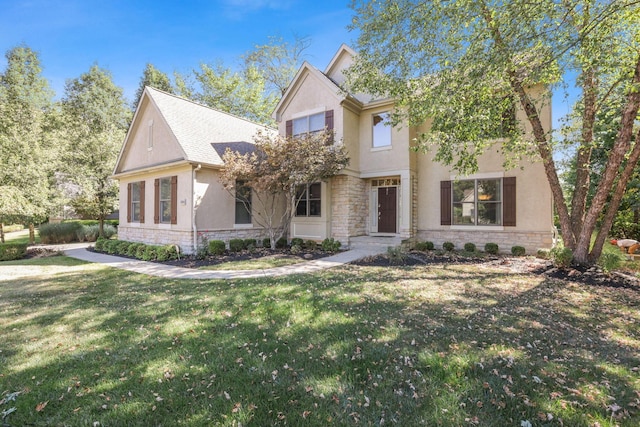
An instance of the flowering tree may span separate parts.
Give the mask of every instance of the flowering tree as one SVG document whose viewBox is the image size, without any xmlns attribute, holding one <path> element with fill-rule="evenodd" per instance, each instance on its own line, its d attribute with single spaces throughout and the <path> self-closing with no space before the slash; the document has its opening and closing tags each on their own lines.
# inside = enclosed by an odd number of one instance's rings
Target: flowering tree
<svg viewBox="0 0 640 427">
<path fill-rule="evenodd" d="M 277 240 L 286 235 L 293 217 L 297 203 L 297 190 L 302 185 L 328 179 L 338 173 L 348 164 L 349 160 L 343 144 L 333 142 L 333 133 L 328 131 L 310 134 L 300 137 L 290 137 L 274 136 L 264 133 L 257 134 L 255 138 L 255 150 L 251 153 L 242 154 L 227 149 L 223 157 L 225 165 L 221 177 L 221 182 L 230 193 L 244 202 L 246 207 L 251 209 L 253 222 L 266 230 L 271 242 L 271 248 L 274 249 Z M 251 189 L 251 207 L 247 192 L 238 191 L 238 183 Z"/>
</svg>

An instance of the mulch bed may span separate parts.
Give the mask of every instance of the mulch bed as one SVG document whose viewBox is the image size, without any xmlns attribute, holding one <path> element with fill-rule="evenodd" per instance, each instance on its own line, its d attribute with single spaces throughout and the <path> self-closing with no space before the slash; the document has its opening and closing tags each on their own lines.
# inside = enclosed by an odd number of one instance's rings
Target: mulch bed
<svg viewBox="0 0 640 427">
<path fill-rule="evenodd" d="M 632 275 L 621 272 L 605 273 L 597 266 L 573 266 L 569 268 L 557 268 L 549 261 L 537 258 L 529 257 L 495 256 L 469 257 L 457 253 L 423 252 L 411 251 L 402 264 L 392 262 L 388 255 L 380 255 L 366 258 L 353 262 L 352 265 L 369 266 L 384 266 L 395 265 L 414 266 L 436 264 L 478 264 L 505 269 L 518 273 L 527 273 L 537 275 L 543 275 L 550 279 L 572 282 L 588 285 L 630 289 L 640 291 L 640 280 Z"/>
</svg>

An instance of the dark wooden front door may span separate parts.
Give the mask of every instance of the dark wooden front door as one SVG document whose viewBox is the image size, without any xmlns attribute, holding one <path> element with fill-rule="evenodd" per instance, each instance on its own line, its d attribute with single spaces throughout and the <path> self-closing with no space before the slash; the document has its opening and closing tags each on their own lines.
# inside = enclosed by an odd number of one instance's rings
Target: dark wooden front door
<svg viewBox="0 0 640 427">
<path fill-rule="evenodd" d="M 397 211 L 396 213 L 397 205 L 397 199 L 396 195 L 397 191 L 397 187 L 380 187 L 378 190 L 378 232 L 383 233 L 396 233 Z"/>
</svg>

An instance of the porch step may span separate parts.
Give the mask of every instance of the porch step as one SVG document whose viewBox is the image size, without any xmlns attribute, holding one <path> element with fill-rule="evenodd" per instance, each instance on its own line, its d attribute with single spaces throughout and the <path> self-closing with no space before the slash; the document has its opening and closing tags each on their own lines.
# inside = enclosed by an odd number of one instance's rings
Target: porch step
<svg viewBox="0 0 640 427">
<path fill-rule="evenodd" d="M 401 245 L 402 239 L 396 236 L 359 236 L 350 238 L 349 248 L 353 250 L 364 250 L 372 248 L 381 249 L 386 250 L 387 247 L 393 247 Z"/>
</svg>

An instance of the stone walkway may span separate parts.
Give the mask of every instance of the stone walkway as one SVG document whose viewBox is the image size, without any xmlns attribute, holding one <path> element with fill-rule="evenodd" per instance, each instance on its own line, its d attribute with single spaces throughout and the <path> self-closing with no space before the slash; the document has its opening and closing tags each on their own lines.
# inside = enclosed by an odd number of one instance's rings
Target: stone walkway
<svg viewBox="0 0 640 427">
<path fill-rule="evenodd" d="M 274 277 L 295 274 L 305 274 L 342 265 L 366 257 L 386 253 L 386 247 L 378 245 L 372 245 L 342 252 L 320 259 L 287 266 L 258 270 L 209 271 L 178 267 L 126 258 L 88 251 L 87 247 L 91 244 L 82 243 L 54 247 L 55 249 L 63 251 L 67 256 L 89 262 L 98 263 L 133 272 L 171 279 L 232 279 Z"/>
</svg>

